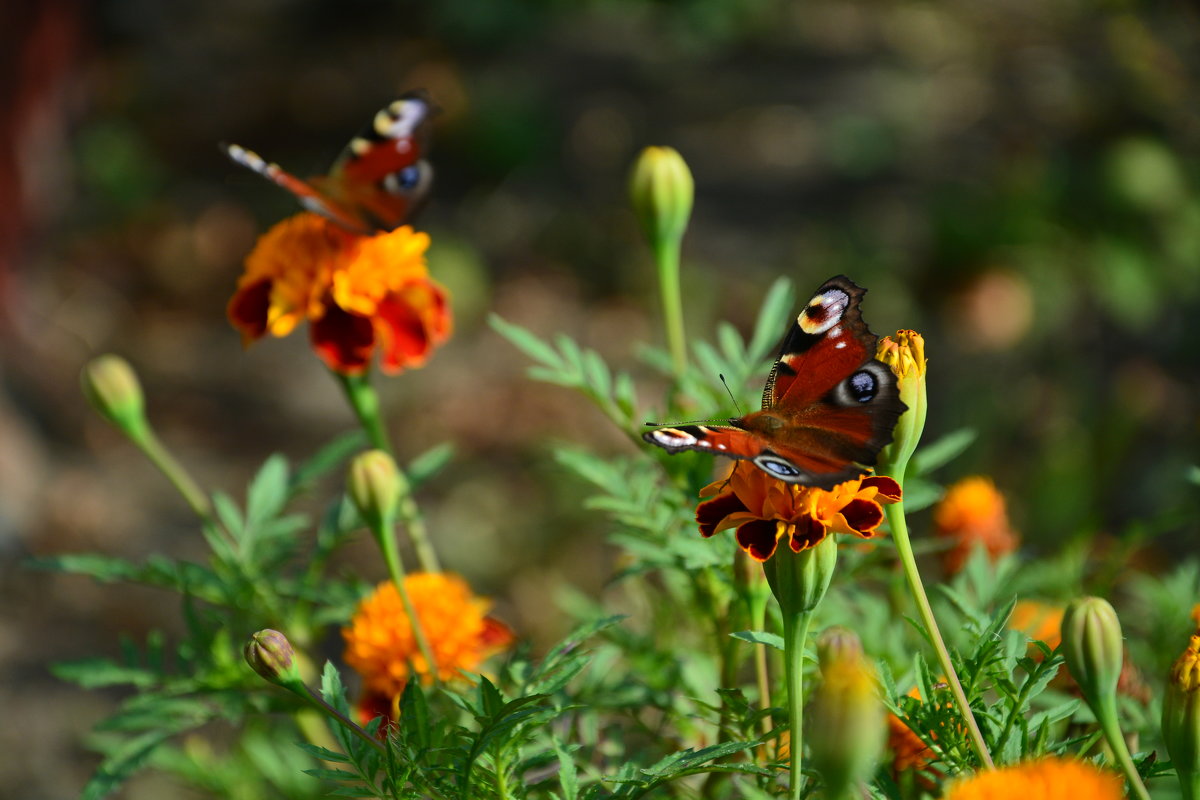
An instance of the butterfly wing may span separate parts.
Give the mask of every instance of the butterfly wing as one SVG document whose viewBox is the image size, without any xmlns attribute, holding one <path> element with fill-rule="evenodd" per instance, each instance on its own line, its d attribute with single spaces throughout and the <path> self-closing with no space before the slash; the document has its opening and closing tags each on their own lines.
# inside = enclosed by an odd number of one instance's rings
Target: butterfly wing
<svg viewBox="0 0 1200 800">
<path fill-rule="evenodd" d="M 896 378 L 889 368 L 875 358 L 876 339 L 863 320 L 859 306 L 866 291 L 842 275 L 825 282 L 801 311 L 783 341 L 780 356 L 769 375 L 763 397 L 763 410 L 735 422 L 768 440 L 772 452 L 755 463 L 782 480 L 828 488 L 862 473 L 876 462 L 879 451 L 891 440 L 894 426 L 906 408 L 899 395 Z"/>
<path fill-rule="evenodd" d="M 405 94 L 377 113 L 370 124 L 351 141 L 334 162 L 328 175 L 300 179 L 251 151 L 236 145 L 223 148 L 232 160 L 256 172 L 293 194 L 309 210 L 325 216 L 350 231 L 363 234 L 392 230 L 404 223 L 425 195 L 432 181 L 432 169 L 423 156 L 428 146 L 429 124 L 434 108 L 424 91 Z"/>
<path fill-rule="evenodd" d="M 862 319 L 859 304 L 866 291 L 842 275 L 823 283 L 798 316 L 782 342 L 781 352 L 766 382 L 762 410 L 730 421 L 730 426 L 685 425 L 647 432 L 643 438 L 673 453 L 685 450 L 699 450 L 749 460 L 770 475 L 787 482 L 827 489 L 860 475 L 876 462 L 880 450 L 891 440 L 893 428 L 906 407 L 900 399 L 895 376 L 887 366 L 875 359 L 875 338 Z"/>
</svg>

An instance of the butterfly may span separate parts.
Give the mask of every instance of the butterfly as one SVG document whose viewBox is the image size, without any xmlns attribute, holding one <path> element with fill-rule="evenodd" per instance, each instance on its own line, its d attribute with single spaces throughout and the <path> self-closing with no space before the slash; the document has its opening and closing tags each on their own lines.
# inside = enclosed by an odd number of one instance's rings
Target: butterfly
<svg viewBox="0 0 1200 800">
<path fill-rule="evenodd" d="M 646 432 L 643 438 L 673 454 L 686 450 L 698 450 L 750 461 L 771 476 L 785 482 L 826 489 L 858 476 L 875 464 L 880 450 L 892 440 L 894 426 L 907 407 L 900 399 L 896 378 L 889 367 L 875 358 L 877 339 L 863 321 L 859 307 L 865 291 L 843 275 L 827 280 L 806 304 L 783 339 L 780 355 L 768 376 L 760 410 L 728 421 L 728 426 L 682 425 Z"/>
<path fill-rule="evenodd" d="M 436 110 L 424 91 L 414 91 L 403 95 L 375 114 L 370 124 L 354 137 L 333 163 L 328 173 L 303 180 L 266 161 L 256 153 L 236 145 L 224 145 L 223 149 L 232 160 L 256 172 L 295 195 L 305 208 L 328 218 L 349 231 L 364 234 L 392 230 L 402 225 L 425 195 L 432 181 L 432 168 L 424 158 L 428 146 L 430 119 Z"/>
</svg>

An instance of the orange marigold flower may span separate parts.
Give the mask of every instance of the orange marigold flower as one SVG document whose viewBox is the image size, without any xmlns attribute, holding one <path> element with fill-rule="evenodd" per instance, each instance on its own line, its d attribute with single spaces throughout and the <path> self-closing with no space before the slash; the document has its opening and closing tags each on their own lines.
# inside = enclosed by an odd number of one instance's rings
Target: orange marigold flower
<svg viewBox="0 0 1200 800">
<path fill-rule="evenodd" d="M 1004 499 L 990 479 L 982 476 L 967 477 L 952 485 L 934 511 L 935 532 L 937 536 L 950 540 L 953 545 L 943 555 L 943 566 L 947 574 L 952 575 L 960 571 L 975 546 L 983 546 L 993 561 L 1015 550 L 1019 543 L 1019 536 L 1009 525 Z"/>
<path fill-rule="evenodd" d="M 1064 609 L 1060 606 L 1034 601 L 1022 600 L 1017 602 L 1008 622 L 1008 628 L 1025 634 L 1029 639 L 1043 642 L 1052 650 L 1057 648 L 1061 641 L 1061 626 Z M 1029 653 L 1034 659 L 1041 660 L 1041 651 L 1030 643 Z"/>
<path fill-rule="evenodd" d="M 241 332 L 245 346 L 266 335 L 285 337 L 303 321 L 308 319 L 313 348 L 331 369 L 344 374 L 359 374 L 367 368 L 377 347 L 381 353 L 381 368 L 390 374 L 423 364 L 429 353 L 450 335 L 451 319 L 445 290 L 428 276 L 424 255 L 430 241 L 428 235 L 406 226 L 368 237 L 351 233 L 321 216 L 305 212 L 279 222 L 260 238 L 249 256 L 227 311 L 231 323 Z"/>
<path fill-rule="evenodd" d="M 780 540 L 784 540 L 795 553 L 814 546 L 831 533 L 853 534 L 865 539 L 873 538 L 883 519 L 882 503 L 895 503 L 901 498 L 901 488 L 894 479 L 884 476 L 867 476 L 842 483 L 827 491 L 778 481 L 759 469 L 734 469 L 727 479 L 714 482 L 701 491 L 701 497 L 713 497 L 697 505 L 696 517 L 702 536 L 709 537 L 722 530 L 735 527 L 738 544 L 754 559 L 763 563 L 773 555 Z"/>
<path fill-rule="evenodd" d="M 1090 800 L 1121 800 L 1124 796 L 1123 782 L 1119 775 L 1083 761 L 1066 758 L 1050 757 L 984 772 L 952 782 L 944 795 L 944 800 L 1010 800 L 1015 797 L 1024 800 L 1060 800 L 1064 798 L 1086 798 Z"/>
<path fill-rule="evenodd" d="M 463 578 L 447 573 L 414 573 L 406 576 L 404 585 L 436 663 L 436 674 L 440 680 L 449 681 L 460 676 L 460 671 L 475 672 L 483 660 L 510 646 L 515 640 L 514 634 L 506 625 L 486 615 L 491 605 L 488 600 L 474 596 Z M 368 693 L 387 699 L 398 698 L 413 671 L 426 683 L 432 682 L 433 670 L 421 652 L 397 588 L 392 582 L 384 582 L 369 596 L 361 601 L 349 625 L 342 632 L 346 643 L 345 662 L 361 675 Z"/>
</svg>

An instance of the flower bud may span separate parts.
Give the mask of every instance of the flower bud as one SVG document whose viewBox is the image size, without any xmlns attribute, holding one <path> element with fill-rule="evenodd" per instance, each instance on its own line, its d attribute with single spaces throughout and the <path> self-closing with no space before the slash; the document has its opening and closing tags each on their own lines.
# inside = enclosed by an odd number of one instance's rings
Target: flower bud
<svg viewBox="0 0 1200 800">
<path fill-rule="evenodd" d="M 825 798 L 846 798 L 853 789 L 872 774 L 881 755 L 887 735 L 887 722 L 884 708 L 878 696 L 874 671 L 861 653 L 850 650 L 822 662 L 823 681 L 814 694 L 807 716 L 810 735 L 807 740 L 812 754 L 812 763 L 821 774 L 825 784 Z"/>
<path fill-rule="evenodd" d="M 1191 638 L 1188 646 L 1175 662 L 1170 671 L 1163 703 L 1162 724 L 1163 737 L 1186 800 L 1200 800 L 1200 629 Z"/>
<path fill-rule="evenodd" d="M 633 168 L 630 183 L 630 192 L 633 209 L 651 243 L 655 245 L 663 241 L 680 239 L 686 229 L 692 208 L 694 195 L 694 182 L 689 169 L 679 153 L 671 147 L 646 147 Z"/>
<path fill-rule="evenodd" d="M 1121 627 L 1115 611 L 1107 601 L 1098 597 L 1084 597 L 1069 604 L 1064 613 L 1061 629 L 1061 647 L 1069 672 L 1081 689 L 1088 704 L 1099 714 L 1098 707 L 1115 702 L 1116 690 L 1123 663 L 1123 647 Z"/>
<path fill-rule="evenodd" d="M 907 409 L 901 416 L 893 432 L 893 441 L 880 452 L 878 472 L 893 477 L 902 482 L 904 471 L 910 458 L 916 449 L 924 428 L 927 412 L 927 401 L 925 376 L 927 363 L 924 352 L 924 339 L 919 333 L 909 330 L 899 330 L 894 337 L 885 337 L 878 342 L 876 358 L 888 366 L 897 377 L 899 394 Z"/>
<path fill-rule="evenodd" d="M 244 657 L 255 672 L 268 681 L 295 690 L 303 685 L 296 663 L 296 655 L 290 643 L 282 633 L 268 628 L 251 635 L 244 648 Z"/>
<path fill-rule="evenodd" d="M 832 664 L 841 660 L 857 658 L 862 658 L 864 653 L 862 642 L 858 635 L 848 628 L 834 625 L 824 630 L 816 639 L 816 646 L 818 658 L 823 673 Z"/>
<path fill-rule="evenodd" d="M 776 551 L 763 565 L 765 574 L 772 591 L 784 614 L 794 614 L 811 611 L 817 607 L 825 595 L 833 575 L 837 558 L 837 544 L 833 535 L 826 535 L 819 543 L 797 553 L 786 546 L 777 547 Z"/>
<path fill-rule="evenodd" d="M 135 438 L 143 434 L 146 429 L 143 392 L 136 374 L 130 364 L 122 357 L 112 354 L 107 354 L 91 360 L 81 371 L 81 382 L 84 395 L 91 405 L 108 421 L 128 436 Z"/>
<path fill-rule="evenodd" d="M 348 493 L 357 508 L 372 530 L 377 531 L 390 526 L 395 514 L 400 493 L 405 483 L 392 457 L 382 450 L 371 450 L 358 455 L 351 464 L 347 481 Z"/>
</svg>

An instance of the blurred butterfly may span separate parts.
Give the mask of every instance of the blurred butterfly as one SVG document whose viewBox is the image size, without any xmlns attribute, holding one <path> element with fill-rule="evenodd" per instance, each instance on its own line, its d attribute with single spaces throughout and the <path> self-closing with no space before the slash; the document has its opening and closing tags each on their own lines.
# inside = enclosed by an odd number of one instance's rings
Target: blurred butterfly
<svg viewBox="0 0 1200 800">
<path fill-rule="evenodd" d="M 698 450 L 750 461 L 768 474 L 785 482 L 827 489 L 862 474 L 875 464 L 880 450 L 892 440 L 894 427 L 907 406 L 900 400 L 896 377 L 887 365 L 876 359 L 876 339 L 862 319 L 859 306 L 866 291 L 841 275 L 824 282 L 796 318 L 782 342 L 781 352 L 767 379 L 760 410 L 728 421 L 728 426 L 680 425 L 647 432 L 643 438 L 673 454 L 686 450 Z"/>
<path fill-rule="evenodd" d="M 425 92 L 420 90 L 405 94 L 377 113 L 369 125 L 354 137 L 333 163 L 328 174 L 301 179 L 266 161 L 256 153 L 236 145 L 224 145 L 223 149 L 232 160 L 256 172 L 295 195 L 304 207 L 328 218 L 349 231 L 364 234 L 392 230 L 403 224 L 423 198 L 432 182 L 432 168 L 424 158 L 428 146 L 430 119 L 436 110 Z"/>
</svg>

